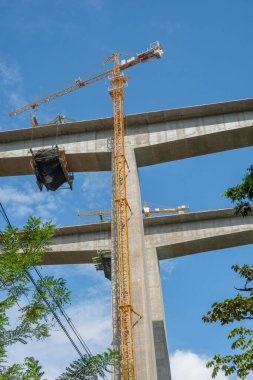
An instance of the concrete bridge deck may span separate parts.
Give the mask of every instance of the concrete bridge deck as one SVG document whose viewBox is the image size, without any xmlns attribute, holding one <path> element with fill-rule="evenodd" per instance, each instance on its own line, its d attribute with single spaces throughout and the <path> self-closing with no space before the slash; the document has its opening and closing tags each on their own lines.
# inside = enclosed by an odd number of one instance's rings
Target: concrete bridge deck
<svg viewBox="0 0 253 380">
<path fill-rule="evenodd" d="M 127 132 L 125 140 L 126 146 L 135 150 L 137 166 L 144 166 L 221 151 L 249 146 L 253 145 L 253 99 L 242 100 L 159 111 L 126 116 Z M 107 171 L 111 169 L 111 142 L 113 123 L 113 118 L 105 118 L 58 125 L 49 125 L 32 128 L 0 132 L 0 176 L 7 176 L 32 174 L 32 169 L 29 163 L 30 159 L 29 149 L 34 148 L 49 147 L 57 143 L 65 148 L 70 171 Z"/>
<path fill-rule="evenodd" d="M 146 249 L 155 248 L 157 252 L 159 260 L 197 253 L 253 243 L 253 215 L 246 218 L 235 216 L 233 209 L 221 209 L 215 210 L 196 212 L 178 215 L 170 215 L 157 217 L 143 218 Z M 57 229 L 57 233 L 53 240 L 52 251 L 47 254 L 44 261 L 45 265 L 62 264 L 93 263 L 91 258 L 95 256 L 98 249 L 111 249 L 111 226 L 110 222 L 102 222 L 104 223 L 85 224 L 81 225 L 61 227 Z"/>
</svg>

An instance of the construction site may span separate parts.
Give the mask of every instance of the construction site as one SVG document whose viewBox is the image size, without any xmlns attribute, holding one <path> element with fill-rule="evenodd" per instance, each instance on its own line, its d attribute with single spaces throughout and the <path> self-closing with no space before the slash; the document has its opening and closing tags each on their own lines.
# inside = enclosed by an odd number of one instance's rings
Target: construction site
<svg viewBox="0 0 253 380">
<path fill-rule="evenodd" d="M 159 20 L 146 5 L 131 12 L 126 9 L 106 8 L 103 1 L 95 0 L 85 2 L 85 12 L 75 9 L 77 21 L 73 24 L 67 19 L 73 17 L 73 7 L 52 5 L 52 12 L 43 13 L 43 25 L 37 17 L 37 8 L 21 20 L 27 52 L 31 38 L 34 56 L 24 54 L 20 45 L 19 61 L 23 71 L 23 79 L 17 65 L 12 65 L 0 57 L 0 78 L 3 114 L 0 129 L 0 202 L 1 230 L 13 224 L 20 228 L 28 215 L 35 215 L 56 225 L 55 234 L 40 266 L 36 266 L 28 279 L 36 287 L 34 279 L 59 271 L 72 284 L 73 304 L 66 311 L 61 304 L 51 310 L 57 323 L 47 346 L 31 346 L 23 350 L 22 345 L 10 352 L 11 361 L 36 354 L 46 368 L 46 380 L 58 379 L 70 359 L 89 357 L 108 348 L 119 357 L 108 371 L 97 366 L 97 372 L 86 379 L 123 380 L 211 380 L 211 373 L 205 363 L 219 348 L 224 354 L 226 339 L 202 323 L 201 318 L 213 302 L 220 297 L 229 297 L 237 285 L 227 272 L 232 264 L 243 263 L 251 258 L 253 239 L 253 212 L 246 217 L 235 215 L 234 205 L 221 196 L 227 188 L 235 185 L 243 175 L 242 169 L 252 165 L 253 128 L 253 99 L 246 90 L 249 75 L 246 67 L 239 72 L 239 58 L 234 56 L 234 50 L 246 43 L 246 37 L 222 39 L 228 33 L 223 19 L 211 10 L 183 7 L 184 23 L 177 21 L 166 25 L 170 7 L 176 7 L 179 14 L 182 6 L 159 4 Z M 165 39 L 136 48 L 144 28 L 148 37 L 155 32 Z M 87 72 L 67 82 L 65 78 L 72 75 L 82 64 Z M 127 41 L 123 46 L 126 51 L 132 42 L 134 51 L 125 53 L 111 46 L 121 46 L 121 40 Z M 213 18 L 221 29 L 219 37 L 213 40 Z M 23 38 L 16 21 L 13 40 Z M 169 37 L 177 34 L 181 36 L 173 45 L 170 52 Z M 234 10 L 233 17 L 229 30 L 234 28 L 238 10 Z M 126 11 L 128 26 L 123 28 L 122 15 Z M 37 37 L 48 35 L 48 43 L 44 45 Z M 35 36 L 27 28 L 34 23 Z M 237 87 L 232 85 L 231 77 L 238 79 Z M 188 26 L 188 13 L 193 18 Z M 227 16 L 227 8 L 220 13 Z M 85 379 L 78 373 L 76 379 Z M 112 42 L 107 36 L 112 32 Z"/>
<path fill-rule="evenodd" d="M 121 363 L 113 368 L 113 380 L 160 380 L 171 379 L 159 265 L 160 260 L 240 245 L 253 243 L 253 216 L 245 219 L 234 216 L 232 209 L 193 212 L 185 205 L 161 209 L 141 201 L 137 168 L 145 166 L 222 151 L 251 146 L 253 142 L 253 100 L 249 99 L 131 115 L 127 117 L 128 136 L 124 131 L 125 116 L 123 111 L 126 77 L 122 71 L 150 60 L 162 58 L 163 50 L 158 42 L 129 59 L 120 61 L 119 53 L 114 53 L 104 62 L 112 62 L 112 68 L 87 80 L 77 79 L 73 85 L 58 92 L 35 101 L 9 113 L 14 116 L 30 109 L 35 110 L 42 104 L 108 77 L 111 82 L 110 94 L 113 102 L 114 117 L 101 120 L 76 121 L 57 119 L 47 125 L 40 125 L 35 114 L 32 118 L 32 126 L 27 129 L 0 132 L 1 151 L 0 156 L 0 176 L 35 175 L 39 190 L 56 191 L 64 185 L 72 189 L 75 172 L 112 171 L 112 197 L 110 210 L 79 211 L 78 216 L 93 216 L 98 218 L 93 224 L 59 227 L 51 250 L 44 259 L 44 265 L 94 263 L 97 270 L 104 270 L 105 277 L 111 281 L 112 303 L 113 349 L 121 353 Z M 53 142 L 57 132 L 57 146 Z"/>
</svg>

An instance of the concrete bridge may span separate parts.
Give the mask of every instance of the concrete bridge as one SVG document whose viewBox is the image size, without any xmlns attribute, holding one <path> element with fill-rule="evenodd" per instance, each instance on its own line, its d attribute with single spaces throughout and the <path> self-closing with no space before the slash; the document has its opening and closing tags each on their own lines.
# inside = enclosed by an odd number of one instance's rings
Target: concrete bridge
<svg viewBox="0 0 253 380">
<path fill-rule="evenodd" d="M 143 224 L 138 174 L 138 167 L 249 146 L 253 145 L 253 99 L 235 101 L 169 110 L 126 116 L 127 129 L 126 136 L 126 156 L 129 168 L 127 179 L 127 193 L 128 201 L 133 212 L 129 220 L 129 241 L 131 276 L 131 284 L 133 308 L 144 317 L 135 325 L 134 333 L 136 372 L 136 380 L 166 380 L 171 378 L 170 373 L 165 327 L 165 321 L 158 260 L 232 246 L 252 243 L 252 233 L 253 221 L 251 217 L 245 219 L 233 216 L 233 210 L 217 210 L 145 219 Z M 111 169 L 112 132 L 113 122 L 112 118 L 84 121 L 59 125 L 50 125 L 13 131 L 0 132 L 0 176 L 33 174 L 29 163 L 30 157 L 28 153 L 30 148 L 50 147 L 56 143 L 65 147 L 69 169 L 74 172 L 83 171 L 102 171 Z M 109 247 L 111 243 L 110 223 L 89 225 L 65 227 L 59 229 L 53 243 L 52 250 L 45 258 L 45 264 L 89 262 L 97 249 Z M 112 293 L 114 294 L 116 277 L 114 272 L 112 280 Z M 117 345 L 117 327 L 114 331 L 114 344 Z M 117 325 L 117 316 L 114 311 L 114 325 Z M 116 372 L 113 379 L 121 379 Z"/>
<path fill-rule="evenodd" d="M 146 248 L 156 250 L 158 260 L 168 259 L 213 250 L 249 244 L 253 244 L 253 214 L 246 218 L 240 217 L 234 215 L 234 211 L 231 207 L 230 209 L 223 209 L 189 213 L 187 214 L 152 217 L 143 219 Z M 43 264 L 48 265 L 93 263 L 92 258 L 96 256 L 99 249 L 112 249 L 111 238 L 111 223 L 107 222 L 99 223 L 87 224 L 59 227 L 53 240 L 50 253 L 49 251 L 44 258 Z"/>
</svg>

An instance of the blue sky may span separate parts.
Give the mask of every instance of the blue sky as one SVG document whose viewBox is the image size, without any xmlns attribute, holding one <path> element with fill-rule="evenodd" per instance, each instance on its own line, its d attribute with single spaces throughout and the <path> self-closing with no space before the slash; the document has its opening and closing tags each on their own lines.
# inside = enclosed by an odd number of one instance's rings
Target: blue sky
<svg viewBox="0 0 253 380">
<path fill-rule="evenodd" d="M 102 61 L 115 50 L 130 55 L 148 47 L 151 42 L 159 40 L 165 50 L 164 59 L 137 66 L 127 72 L 130 77 L 125 104 L 125 113 L 135 113 L 252 97 L 252 40 L 253 34 L 252 17 L 253 5 L 251 0 L 187 1 L 143 0 L 123 2 L 112 0 L 36 0 L 0 0 L 0 126 L 1 130 L 26 127 L 30 126 L 29 113 L 10 119 L 7 114 L 11 109 L 71 84 L 79 76 L 85 78 L 103 70 Z M 163 262 L 161 266 L 169 345 L 171 351 L 173 380 L 183 380 L 182 368 L 187 367 L 188 380 L 210 380 L 210 373 L 204 367 L 205 359 L 217 352 L 227 352 L 226 329 L 202 324 L 201 318 L 213 301 L 233 294 L 234 277 L 230 270 L 232 263 L 251 262 L 252 246 L 236 248 L 190 256 Z M 229 203 L 221 194 L 226 188 L 239 182 L 246 169 L 252 162 L 252 147 L 188 159 L 140 169 L 142 199 L 170 207 L 182 204 L 189 204 L 191 211 L 228 207 Z M 13 223 L 20 227 L 27 216 L 32 213 L 61 225 L 81 223 L 75 214 L 78 209 L 110 208 L 110 173 L 81 173 L 76 175 L 73 192 L 39 193 L 33 176 L 0 179 L 0 199 L 6 207 Z M 69 313 L 94 351 L 98 351 L 110 345 L 110 287 L 108 282 L 90 266 L 44 268 L 42 272 L 53 272 L 66 277 L 73 293 L 73 301 Z M 59 113 L 80 120 L 112 116 L 112 106 L 108 91 L 109 81 L 103 81 L 43 106 L 36 114 L 41 123 L 49 122 Z M 74 354 L 70 348 L 60 349 L 64 341 L 59 331 L 55 331 L 51 344 L 18 347 L 9 354 L 14 358 L 33 353 L 42 360 L 49 380 L 54 378 Z"/>
</svg>

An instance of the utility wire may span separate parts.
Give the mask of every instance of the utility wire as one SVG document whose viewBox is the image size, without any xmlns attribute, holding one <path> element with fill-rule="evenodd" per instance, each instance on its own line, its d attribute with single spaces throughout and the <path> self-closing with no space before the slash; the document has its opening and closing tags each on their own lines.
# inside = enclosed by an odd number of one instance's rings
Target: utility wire
<svg viewBox="0 0 253 380">
<path fill-rule="evenodd" d="M 52 313 L 54 317 L 57 321 L 65 333 L 66 334 L 76 350 L 81 357 L 83 356 L 82 354 L 71 337 L 69 335 L 66 329 L 60 320 L 53 307 L 46 298 L 40 288 L 37 284 L 32 275 L 27 271 L 27 276 L 31 282 L 32 282 L 38 293 L 42 296 L 43 300 L 46 304 Z M 1 213 L 8 224 L 11 228 L 12 226 L 8 217 L 1 203 L 0 202 L 1 212 Z M 42 277 L 43 276 L 39 277 L 42 278 Z"/>
<path fill-rule="evenodd" d="M 39 293 L 56 320 L 70 341 L 72 345 L 77 352 L 79 356 L 83 359 L 83 355 L 65 327 L 55 311 L 55 310 L 51 303 L 47 299 L 31 274 L 27 270 L 27 276 L 34 286 L 37 292 Z M 70 318 L 60 304 L 58 300 L 54 297 L 49 290 L 49 294 L 58 308 L 71 329 L 88 356 L 92 356 L 92 353 L 87 345 L 74 325 Z M 1 202 L 0 203 L 0 212 L 9 227 L 12 227 L 11 223 L 9 219 Z M 43 283 L 44 278 L 38 269 L 34 265 L 33 268 Z M 98 368 L 98 373 L 103 379 L 107 380 L 106 376 L 101 368 Z M 97 375 L 94 375 L 94 379 L 97 380 Z"/>
<path fill-rule="evenodd" d="M 50 290 L 49 289 L 49 294 L 59 309 L 61 313 L 75 334 L 80 343 L 85 350 L 88 355 L 91 356 L 92 354 L 92 353 L 87 345 L 84 341 L 80 334 L 74 325 L 70 318 L 62 307 L 58 300 L 51 294 Z M 43 277 L 38 269 L 34 265 L 33 268 L 39 277 L 42 281 L 44 280 Z"/>
</svg>

